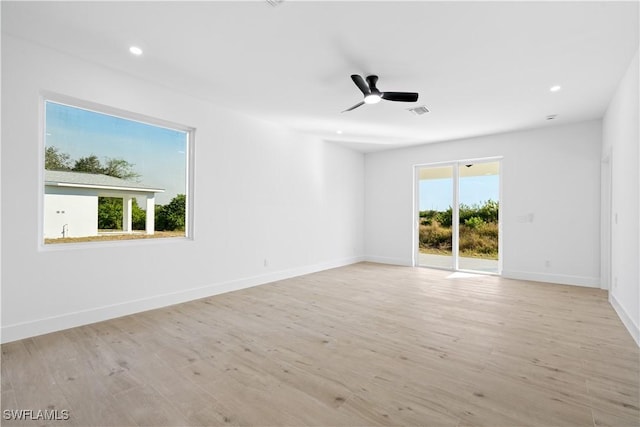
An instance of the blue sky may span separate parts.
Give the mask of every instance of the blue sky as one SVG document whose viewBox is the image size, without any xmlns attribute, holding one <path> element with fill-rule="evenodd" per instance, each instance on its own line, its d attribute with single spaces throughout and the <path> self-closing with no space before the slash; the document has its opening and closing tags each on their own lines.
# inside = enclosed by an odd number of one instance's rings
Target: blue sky
<svg viewBox="0 0 640 427">
<path fill-rule="evenodd" d="M 499 201 L 499 175 L 488 175 L 484 176 L 460 177 L 460 203 L 466 205 L 481 204 L 488 200 Z M 436 179 L 420 180 L 419 185 L 419 208 L 421 211 L 426 210 L 434 210 L 443 211 L 453 204 L 453 188 L 452 179 L 448 178 Z"/>
<path fill-rule="evenodd" d="M 59 151 L 70 155 L 72 161 L 94 154 L 103 162 L 107 158 L 121 158 L 133 164 L 133 170 L 141 175 L 137 180 L 150 186 L 164 188 L 165 192 L 156 194 L 156 204 L 165 204 L 178 194 L 185 194 L 186 182 L 186 168 L 187 132 L 169 129 L 59 104 L 48 101 L 46 105 L 46 129 L 45 146 L 56 146 Z"/>
</svg>

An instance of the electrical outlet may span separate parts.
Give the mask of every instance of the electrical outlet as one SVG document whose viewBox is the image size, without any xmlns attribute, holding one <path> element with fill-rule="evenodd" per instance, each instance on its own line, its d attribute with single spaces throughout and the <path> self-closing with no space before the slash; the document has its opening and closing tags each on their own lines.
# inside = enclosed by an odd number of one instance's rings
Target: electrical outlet
<svg viewBox="0 0 640 427">
<path fill-rule="evenodd" d="M 264 267 L 268 267 L 268 260 L 265 258 L 263 263 Z"/>
<path fill-rule="evenodd" d="M 550 260 L 545 260 L 545 267 L 547 268 L 551 267 L 551 263 Z"/>
</svg>

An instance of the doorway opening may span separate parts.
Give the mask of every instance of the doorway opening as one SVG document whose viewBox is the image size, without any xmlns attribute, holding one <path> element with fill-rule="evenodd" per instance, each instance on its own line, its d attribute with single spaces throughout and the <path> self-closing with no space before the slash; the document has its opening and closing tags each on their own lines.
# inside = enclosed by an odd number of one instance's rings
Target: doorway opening
<svg viewBox="0 0 640 427">
<path fill-rule="evenodd" d="M 449 163 L 417 166 L 415 171 L 417 192 L 416 196 L 417 226 L 414 263 L 416 266 L 497 274 L 501 273 L 500 177 L 501 162 L 498 158 L 460 161 Z"/>
</svg>

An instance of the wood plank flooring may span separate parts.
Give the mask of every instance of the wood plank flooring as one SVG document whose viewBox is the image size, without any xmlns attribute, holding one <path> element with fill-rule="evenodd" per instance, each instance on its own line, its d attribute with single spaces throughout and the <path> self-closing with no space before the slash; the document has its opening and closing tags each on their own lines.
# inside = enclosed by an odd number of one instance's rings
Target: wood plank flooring
<svg viewBox="0 0 640 427">
<path fill-rule="evenodd" d="M 435 426 L 640 426 L 639 350 L 600 290 L 511 280 L 492 276 L 454 277 L 443 271 L 362 263 L 2 345 L 2 410 L 10 409 L 69 410 L 69 421 L 2 421 L 2 425 L 121 426 L 212 426 L 216 425 L 305 426 L 412 425 Z"/>
</svg>

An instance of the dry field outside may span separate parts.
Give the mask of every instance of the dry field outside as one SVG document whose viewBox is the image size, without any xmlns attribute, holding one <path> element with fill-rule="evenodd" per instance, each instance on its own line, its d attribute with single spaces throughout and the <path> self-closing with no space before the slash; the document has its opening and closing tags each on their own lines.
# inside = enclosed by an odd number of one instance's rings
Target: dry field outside
<svg viewBox="0 0 640 427">
<path fill-rule="evenodd" d="M 153 235 L 149 235 L 142 233 L 137 233 L 127 234 L 123 233 L 103 234 L 96 236 L 92 236 L 72 238 L 63 238 L 45 239 L 45 244 L 73 243 L 88 242 L 97 242 L 104 241 L 125 240 L 152 239 L 178 237 L 185 237 L 185 231 L 156 231 Z"/>
</svg>

